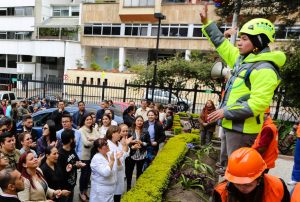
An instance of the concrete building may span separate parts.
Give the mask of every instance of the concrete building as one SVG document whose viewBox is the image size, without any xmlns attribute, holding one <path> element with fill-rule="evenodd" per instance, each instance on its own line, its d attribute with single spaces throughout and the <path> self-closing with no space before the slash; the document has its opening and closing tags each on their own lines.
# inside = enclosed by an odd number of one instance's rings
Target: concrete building
<svg viewBox="0 0 300 202">
<path fill-rule="evenodd" d="M 0 77 L 34 79 L 42 79 L 45 77 L 50 80 L 63 79 L 64 69 L 75 67 L 75 60 L 81 57 L 81 48 L 79 40 L 80 10 L 80 1 L 60 0 L 0 0 Z"/>
<path fill-rule="evenodd" d="M 81 44 L 83 48 L 85 56 L 85 66 L 89 66 L 90 62 L 95 62 L 105 69 L 118 68 L 121 72 L 125 69 L 124 65 L 129 64 L 147 63 L 154 60 L 158 23 L 154 15 L 156 13 L 161 13 L 166 16 L 166 20 L 162 20 L 160 33 L 159 50 L 158 57 L 162 58 L 174 55 L 177 52 L 182 53 L 187 60 L 192 50 L 210 51 L 212 47 L 203 35 L 201 31 L 201 24 L 199 14 L 205 2 L 206 1 L 190 0 L 121 0 L 117 2 L 87 3 L 83 4 L 81 20 L 83 32 L 81 36 Z M 300 26 L 296 26 L 288 28 L 277 33 L 277 41 L 272 45 L 274 49 L 287 38 L 295 37 L 299 39 L 300 31 Z M 213 2 L 208 7 L 210 16 L 214 21 L 218 18 L 215 13 L 215 7 Z M 223 31 L 231 27 L 231 23 L 220 27 Z"/>
</svg>

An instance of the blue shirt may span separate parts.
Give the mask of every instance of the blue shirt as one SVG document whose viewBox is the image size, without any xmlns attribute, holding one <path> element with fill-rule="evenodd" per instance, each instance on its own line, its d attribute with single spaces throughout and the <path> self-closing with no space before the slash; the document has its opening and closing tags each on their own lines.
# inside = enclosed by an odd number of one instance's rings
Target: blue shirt
<svg viewBox="0 0 300 202">
<path fill-rule="evenodd" d="M 81 138 L 81 134 L 80 131 L 73 128 L 72 129 L 75 133 L 74 132 L 76 143 L 76 145 L 75 150 L 79 158 L 81 156 L 82 146 Z M 60 142 L 61 140 L 61 135 L 64 130 L 65 129 L 60 129 L 62 130 L 57 131 L 56 136 L 57 136 L 57 140 L 58 138 Z"/>
<path fill-rule="evenodd" d="M 156 122 L 149 122 L 148 132 L 149 132 L 151 142 L 154 142 L 155 140 L 155 136 L 154 123 Z"/>
<path fill-rule="evenodd" d="M 11 105 L 9 105 L 8 107 L 7 105 L 6 112 L 6 116 L 11 118 Z"/>
</svg>

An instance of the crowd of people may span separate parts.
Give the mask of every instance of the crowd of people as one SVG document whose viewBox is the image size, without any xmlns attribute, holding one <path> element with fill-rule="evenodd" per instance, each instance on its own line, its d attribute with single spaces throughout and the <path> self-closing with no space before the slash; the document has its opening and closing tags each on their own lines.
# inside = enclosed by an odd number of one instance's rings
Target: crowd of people
<svg viewBox="0 0 300 202">
<path fill-rule="evenodd" d="M 118 125 L 114 118 L 114 112 L 108 101 L 104 100 L 100 103 L 101 108 L 96 113 L 86 111 L 85 103 L 81 101 L 77 102 L 78 110 L 71 116 L 69 112 L 65 110 L 65 101 L 58 101 L 57 109 L 53 111 L 42 128 L 42 134 L 40 138 L 37 130 L 33 128 L 33 122 L 32 113 L 26 105 L 27 101 L 21 101 L 16 115 L 22 118 L 12 120 L 13 109 L 7 116 L 3 114 L 0 119 L 0 142 L 1 148 L 0 153 L 0 187 L 3 192 L 1 196 L 12 197 L 9 193 L 5 192 L 9 183 L 19 183 L 19 187 L 14 194 L 13 201 L 48 201 L 69 202 L 73 201 L 77 178 L 79 172 L 79 196 L 81 200 L 95 202 L 120 201 L 123 193 L 131 189 L 133 172 L 136 165 L 136 179 L 144 172 L 151 163 L 163 145 L 166 139 L 165 130 L 171 130 L 173 122 L 173 107 L 164 108 L 161 104 L 152 104 L 146 100 L 141 100 L 141 107 L 137 108 L 134 101 L 130 101 L 123 115 L 124 123 Z M 6 173 L 11 177 L 18 175 L 20 179 L 14 178 L 15 182 L 11 180 L 3 182 L 9 176 L 2 176 L 1 172 Z M 22 122 L 21 127 L 16 128 L 16 123 L 18 119 Z M 39 105 L 37 99 L 34 104 Z M 42 110 L 42 106 L 37 110 Z"/>
</svg>

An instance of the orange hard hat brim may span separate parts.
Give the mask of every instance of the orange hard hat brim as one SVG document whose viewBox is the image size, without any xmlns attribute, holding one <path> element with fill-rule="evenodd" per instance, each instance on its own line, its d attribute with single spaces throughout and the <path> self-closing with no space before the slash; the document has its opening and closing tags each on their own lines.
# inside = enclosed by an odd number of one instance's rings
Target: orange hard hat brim
<svg viewBox="0 0 300 202">
<path fill-rule="evenodd" d="M 252 176 L 254 177 L 239 177 L 231 175 L 228 171 L 227 173 L 227 170 L 226 170 L 224 178 L 228 181 L 232 183 L 239 184 L 247 184 L 252 182 L 258 178 L 262 173 L 257 173 L 259 174 Z"/>
</svg>

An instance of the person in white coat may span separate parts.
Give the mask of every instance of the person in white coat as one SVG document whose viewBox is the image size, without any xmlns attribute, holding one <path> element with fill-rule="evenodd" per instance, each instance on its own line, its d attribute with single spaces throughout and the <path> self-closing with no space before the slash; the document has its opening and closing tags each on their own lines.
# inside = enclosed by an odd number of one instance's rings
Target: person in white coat
<svg viewBox="0 0 300 202">
<path fill-rule="evenodd" d="M 132 139 L 132 138 L 123 137 L 121 142 L 120 140 L 121 138 L 120 131 L 121 131 L 120 127 L 116 126 L 110 126 L 107 131 L 106 136 L 108 144 L 110 151 L 116 153 L 120 152 L 124 154 L 122 156 L 120 159 L 122 166 L 122 167 L 118 169 L 117 168 L 117 162 L 115 162 L 114 169 L 117 169 L 117 176 L 116 189 L 115 188 L 114 198 L 114 202 L 120 202 L 121 198 L 121 194 L 122 195 L 124 191 L 125 179 L 124 181 L 125 175 L 125 160 L 129 155 L 129 149 L 128 145 Z"/>
<path fill-rule="evenodd" d="M 90 202 L 114 202 L 114 195 L 116 187 L 117 177 L 117 170 L 118 168 L 122 167 L 120 159 L 123 155 L 121 152 L 113 153 L 115 152 L 110 152 L 106 138 L 100 138 L 95 140 L 94 144 L 93 153 L 97 153 L 93 157 L 91 163 L 91 171 L 92 169 L 91 180 Z M 115 160 L 117 161 L 117 168 L 114 168 Z"/>
</svg>

